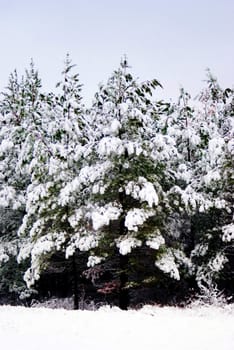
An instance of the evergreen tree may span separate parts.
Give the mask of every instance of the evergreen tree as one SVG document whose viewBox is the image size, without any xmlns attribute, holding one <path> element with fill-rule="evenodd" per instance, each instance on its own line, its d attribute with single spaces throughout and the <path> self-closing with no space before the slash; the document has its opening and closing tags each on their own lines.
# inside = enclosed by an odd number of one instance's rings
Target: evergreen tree
<svg viewBox="0 0 234 350">
<path fill-rule="evenodd" d="M 207 208 L 203 208 L 197 213 L 193 219 L 198 235 L 195 247 L 192 252 L 192 256 L 195 263 L 196 277 L 199 286 L 203 292 L 210 293 L 216 286 L 222 278 L 223 274 L 227 277 L 231 270 L 229 259 L 231 255 L 229 246 L 232 239 L 233 229 L 233 147 L 233 117 L 229 110 L 228 96 L 232 94 L 230 89 L 223 91 L 218 84 L 216 79 L 208 72 L 207 86 L 202 92 L 199 97 L 201 104 L 196 117 L 202 143 L 203 150 L 201 158 L 197 165 L 197 173 L 200 177 L 198 182 L 199 190 L 207 198 L 208 202 Z"/>
<path fill-rule="evenodd" d="M 26 71 L 25 77 L 19 81 L 16 71 L 10 75 L 9 84 L 0 103 L 1 116 L 0 149 L 0 167 L 1 171 L 0 186 L 0 209 L 1 213 L 0 224 L 1 256 L 0 260 L 1 264 L 0 272 L 2 281 L 0 289 L 6 293 L 11 292 L 23 297 L 24 293 L 19 293 L 25 289 L 23 280 L 20 281 L 20 276 L 22 272 L 16 268 L 16 256 L 20 246 L 24 243 L 17 237 L 17 231 L 21 223 L 25 209 L 25 196 L 27 187 L 30 182 L 30 175 L 28 169 L 29 164 L 32 159 L 32 148 L 36 135 L 36 130 L 32 127 L 36 122 L 40 113 L 40 91 L 41 83 L 32 61 L 29 70 Z"/>
<path fill-rule="evenodd" d="M 223 270 L 228 262 L 227 255 L 227 249 L 222 230 L 231 230 L 233 213 L 231 196 L 231 180 L 233 172 L 232 163 L 233 159 L 230 152 L 233 129 L 233 118 L 227 105 L 227 98 L 231 94 L 231 90 L 223 91 L 210 73 L 208 72 L 207 86 L 199 96 L 199 101 L 193 108 L 188 94 L 182 90 L 178 105 L 174 106 L 174 111 L 162 124 L 174 139 L 181 156 L 176 175 L 179 186 L 172 187 L 171 194 L 180 201 L 182 209 L 179 222 L 185 220 L 187 229 L 185 233 L 184 248 L 190 258 L 190 273 L 195 277 L 199 290 L 208 294 L 217 287 L 215 283 L 219 279 Z M 183 230 L 179 229 L 182 235 Z"/>
<path fill-rule="evenodd" d="M 60 197 L 63 202 L 67 203 L 83 193 L 86 199 L 83 205 L 74 214 L 74 226 L 76 230 L 76 234 L 67 249 L 67 254 L 73 253 L 75 249 L 85 250 L 89 252 L 88 266 L 92 267 L 97 264 L 105 265 L 105 261 L 115 260 L 116 255 L 120 258 L 117 273 L 120 281 L 116 284 L 120 287 L 120 307 L 127 308 L 127 301 L 122 296 L 127 296 L 125 292 L 131 281 L 128 281 L 128 269 L 131 264 L 128 259 L 134 249 L 149 249 L 154 256 L 155 271 L 159 270 L 177 281 L 180 277 L 178 268 L 181 263 L 181 257 L 177 249 L 170 241 L 166 223 L 171 209 L 168 200 L 168 192 L 174 181 L 170 167 L 170 163 L 176 161 L 177 151 L 171 137 L 157 130 L 158 117 L 157 106 L 151 99 L 152 90 L 160 84 L 156 80 L 138 83 L 128 71 L 127 61 L 123 61 L 118 69 L 96 95 L 91 114 L 95 137 L 93 143 L 92 151 L 87 158 L 88 164 L 81 168 L 79 175 L 61 191 Z"/>
<path fill-rule="evenodd" d="M 45 271 L 50 264 L 50 258 L 58 252 L 64 252 L 64 247 L 74 234 L 73 222 L 74 218 L 73 208 L 79 209 L 79 203 L 82 198 L 77 198 L 73 203 L 65 204 L 59 200 L 60 193 L 74 177 L 76 177 L 80 169 L 80 164 L 85 156 L 87 139 L 85 132 L 85 128 L 86 122 L 84 116 L 84 109 L 82 105 L 80 96 L 81 88 L 78 75 L 72 72 L 74 67 L 68 55 L 65 62 L 65 68 L 62 74 L 64 79 L 56 85 L 62 91 L 57 95 L 53 95 L 47 96 L 44 105 L 44 120 L 41 126 L 40 137 L 34 144 L 34 151 L 32 161 L 30 165 L 31 177 L 31 183 L 27 190 L 26 213 L 24 217 L 23 223 L 19 231 L 21 237 L 28 237 L 28 244 L 22 247 L 18 259 L 20 261 L 26 258 L 30 257 L 31 263 L 30 267 L 26 272 L 24 277 L 28 286 L 32 286 L 39 278 L 42 271 Z"/>
</svg>

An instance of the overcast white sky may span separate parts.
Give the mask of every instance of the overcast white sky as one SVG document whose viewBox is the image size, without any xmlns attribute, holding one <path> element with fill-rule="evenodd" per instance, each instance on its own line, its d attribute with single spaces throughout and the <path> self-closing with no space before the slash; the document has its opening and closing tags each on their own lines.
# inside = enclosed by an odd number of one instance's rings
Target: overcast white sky
<svg viewBox="0 0 234 350">
<path fill-rule="evenodd" d="M 21 75 L 32 57 L 40 73 L 45 90 L 52 90 L 59 79 L 66 53 L 69 52 L 80 74 L 81 81 L 84 85 L 83 92 L 86 101 L 90 102 L 100 81 L 105 81 L 111 73 L 118 65 L 122 56 L 127 54 L 134 75 L 139 76 L 141 80 L 156 78 L 164 85 L 164 90 L 159 97 L 174 98 L 178 95 L 179 86 L 184 86 L 191 94 L 196 94 L 202 86 L 202 81 L 205 77 L 205 69 L 209 67 L 223 87 L 232 87 L 234 83 L 234 0 L 0 0 L 0 89 L 7 85 L 8 75 L 16 68 Z"/>
</svg>

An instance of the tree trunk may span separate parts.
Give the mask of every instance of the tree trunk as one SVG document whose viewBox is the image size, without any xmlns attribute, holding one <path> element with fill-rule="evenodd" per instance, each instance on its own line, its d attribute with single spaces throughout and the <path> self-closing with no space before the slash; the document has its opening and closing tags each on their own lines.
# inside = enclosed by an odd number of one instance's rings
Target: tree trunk
<svg viewBox="0 0 234 350">
<path fill-rule="evenodd" d="M 125 310 L 127 310 L 129 305 L 129 292 L 127 288 L 128 276 L 129 259 L 127 255 L 121 255 L 120 253 L 119 257 L 120 277 L 119 299 L 119 305 L 120 309 Z M 120 235 L 124 235 L 126 230 L 126 229 L 124 225 L 125 221 L 125 217 L 123 217 L 120 222 Z"/>
<path fill-rule="evenodd" d="M 127 255 L 120 255 L 120 259 L 119 257 L 120 263 L 120 267 L 121 271 L 120 276 L 120 281 L 119 300 L 119 305 L 120 309 L 125 310 L 127 310 L 129 305 L 129 293 L 127 288 L 128 276 L 128 270 L 127 272 L 129 260 Z"/>
<path fill-rule="evenodd" d="M 76 262 L 75 253 L 72 258 L 72 265 L 73 283 L 73 304 L 74 310 L 77 310 L 79 307 L 79 301 L 78 284 L 78 280 L 77 271 Z"/>
</svg>

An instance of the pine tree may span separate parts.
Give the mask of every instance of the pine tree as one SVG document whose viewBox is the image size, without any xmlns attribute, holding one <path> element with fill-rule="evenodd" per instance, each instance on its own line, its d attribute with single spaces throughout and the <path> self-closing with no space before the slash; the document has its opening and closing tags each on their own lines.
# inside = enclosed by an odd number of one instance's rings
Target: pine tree
<svg viewBox="0 0 234 350">
<path fill-rule="evenodd" d="M 1 217 L 0 221 L 1 237 L 1 266 L 0 270 L 2 282 L 1 289 L 8 293 L 12 292 L 23 297 L 24 293 L 19 294 L 25 289 L 23 280 L 20 281 L 20 276 L 23 272 L 16 268 L 16 256 L 20 247 L 23 242 L 17 237 L 17 231 L 24 215 L 25 207 L 25 195 L 27 187 L 30 182 L 30 175 L 28 169 L 29 164 L 32 159 L 32 146 L 37 132 L 31 127 L 40 113 L 40 91 L 41 83 L 32 61 L 29 69 L 26 72 L 25 76 L 19 81 L 16 71 L 10 75 L 9 84 L 3 95 L 0 105 L 1 114 L 0 151 L 0 166 L 1 170 L 0 189 L 0 203 Z"/>
<path fill-rule="evenodd" d="M 201 93 L 198 101 L 192 108 L 192 103 L 188 100 L 189 95 L 183 91 L 178 105 L 174 107 L 174 113 L 166 120 L 167 131 L 175 140 L 181 156 L 176 175 L 179 186 L 174 187 L 171 191 L 174 196 L 179 195 L 177 199 L 181 204 L 182 209 L 179 222 L 185 218 L 187 230 L 185 234 L 184 248 L 190 258 L 190 272 L 195 278 L 201 292 L 209 293 L 216 288 L 215 282 L 219 279 L 227 263 L 226 246 L 222 227 L 227 227 L 228 232 L 232 227 L 224 224 L 231 223 L 233 215 L 230 181 L 233 172 L 231 164 L 230 143 L 232 138 L 233 118 L 227 105 L 227 95 L 231 95 L 231 90 L 227 89 L 225 93 L 219 86 L 216 79 L 208 72 L 207 86 Z"/>
<path fill-rule="evenodd" d="M 158 121 L 157 104 L 153 103 L 151 98 L 153 89 L 159 85 L 157 80 L 138 83 L 128 71 L 127 61 L 123 61 L 118 69 L 96 95 L 90 114 L 94 130 L 94 136 L 92 151 L 87 158 L 87 165 L 81 168 L 79 175 L 61 191 L 60 198 L 66 203 L 72 200 L 74 196 L 84 195 L 85 201 L 78 211 L 74 211 L 74 227 L 77 232 L 67 249 L 67 254 L 73 253 L 74 249 L 89 251 L 88 267 L 92 267 L 97 264 L 104 266 L 107 261 L 114 260 L 118 255 L 119 263 L 115 277 L 119 279 L 115 285 L 120 287 L 120 306 L 125 309 L 128 303 L 126 289 L 131 283 L 128 279 L 128 270 L 131 265 L 129 258 L 134 250 L 148 249 L 154 255 L 153 264 L 156 265 L 155 271 L 160 270 L 168 276 L 177 280 L 180 278 L 178 268 L 181 263 L 178 249 L 168 240 L 167 219 L 171 209 L 167 194 L 173 183 L 173 175 L 170 170 L 170 160 L 176 161 L 177 151 L 171 137 L 162 133 L 157 126 Z"/>
<path fill-rule="evenodd" d="M 223 91 L 218 84 L 216 79 L 208 72 L 207 86 L 200 95 L 199 99 L 202 105 L 197 114 L 197 124 L 200 128 L 201 138 L 204 150 L 198 168 L 200 174 L 199 189 L 209 201 L 208 205 L 194 217 L 194 224 L 199 231 L 199 236 L 192 254 L 196 267 L 196 278 L 199 286 L 203 292 L 209 293 L 216 288 L 216 281 L 219 286 L 219 282 L 223 275 L 230 277 L 230 267 L 229 262 L 230 252 L 229 243 L 232 239 L 233 225 L 233 201 L 232 197 L 233 187 L 233 154 L 232 146 L 233 141 L 233 115 L 229 112 L 228 97 L 231 93 L 230 89 Z"/>
<path fill-rule="evenodd" d="M 87 139 L 85 132 L 85 127 L 86 123 L 80 95 L 81 87 L 78 74 L 73 74 L 72 70 L 74 68 L 68 55 L 65 62 L 65 70 L 62 72 L 63 80 L 57 84 L 61 92 L 57 95 L 50 94 L 44 101 L 44 109 L 43 113 L 44 119 L 41 126 L 40 137 L 34 144 L 34 151 L 32 161 L 30 165 L 31 177 L 31 183 L 27 190 L 26 213 L 20 231 L 20 237 L 28 237 L 28 244 L 22 248 L 18 257 L 19 261 L 29 257 L 31 261 L 30 268 L 26 271 L 24 279 L 29 287 L 35 284 L 42 272 L 46 270 L 51 263 L 51 258 L 59 252 L 64 253 L 64 248 L 74 234 L 73 224 L 74 218 L 73 208 L 79 209 L 79 203 L 82 198 L 77 198 L 74 202 L 67 204 L 60 200 L 59 201 L 60 193 L 74 177 L 76 177 L 80 169 L 80 164 L 85 156 Z M 77 309 L 77 299 L 75 302 Z M 76 278 L 76 272 L 73 277 Z"/>
</svg>

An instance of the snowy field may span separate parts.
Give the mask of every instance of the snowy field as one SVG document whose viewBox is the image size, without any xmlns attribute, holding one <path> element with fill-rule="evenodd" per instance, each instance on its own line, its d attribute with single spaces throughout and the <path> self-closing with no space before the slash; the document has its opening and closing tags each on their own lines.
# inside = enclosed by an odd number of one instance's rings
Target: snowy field
<svg viewBox="0 0 234 350">
<path fill-rule="evenodd" d="M 234 350 L 234 306 L 228 306 L 224 308 L 209 307 L 197 307 L 189 309 L 181 309 L 170 307 L 163 308 L 147 306 L 138 311 L 122 311 L 117 308 L 103 308 L 98 311 L 69 311 L 61 309 L 54 310 L 42 308 L 32 308 L 0 306 L 0 348 L 10 350 L 16 349 L 21 350 L 66 350 L 121 350 L 127 349 L 140 350 L 225 350 Z"/>
</svg>

